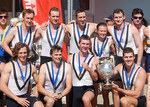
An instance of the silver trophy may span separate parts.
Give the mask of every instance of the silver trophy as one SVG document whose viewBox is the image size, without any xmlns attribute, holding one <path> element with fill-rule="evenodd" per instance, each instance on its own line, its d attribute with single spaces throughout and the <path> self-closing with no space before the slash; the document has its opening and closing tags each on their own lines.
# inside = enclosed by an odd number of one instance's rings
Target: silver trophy
<svg viewBox="0 0 150 107">
<path fill-rule="evenodd" d="M 110 79 L 113 74 L 114 70 L 114 61 L 113 57 L 101 57 L 100 59 L 100 63 L 97 65 L 98 71 L 100 78 L 103 78 L 106 82 L 103 86 L 104 88 L 109 89 L 110 89 L 110 84 L 111 86 Z"/>
</svg>

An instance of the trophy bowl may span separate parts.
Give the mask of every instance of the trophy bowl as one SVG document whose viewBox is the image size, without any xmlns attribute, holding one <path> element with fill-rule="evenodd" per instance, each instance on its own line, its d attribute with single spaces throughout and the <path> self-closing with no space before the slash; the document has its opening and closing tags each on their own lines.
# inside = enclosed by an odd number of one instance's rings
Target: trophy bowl
<svg viewBox="0 0 150 107">
<path fill-rule="evenodd" d="M 113 74 L 114 70 L 114 66 L 113 65 L 110 61 L 110 59 L 109 61 L 107 57 L 107 59 L 105 58 L 103 62 L 104 63 L 100 63 L 97 65 L 98 71 L 100 78 L 103 78 L 106 82 L 103 86 L 104 88 L 109 89 L 110 89 L 111 83 L 110 84 L 110 79 Z"/>
</svg>

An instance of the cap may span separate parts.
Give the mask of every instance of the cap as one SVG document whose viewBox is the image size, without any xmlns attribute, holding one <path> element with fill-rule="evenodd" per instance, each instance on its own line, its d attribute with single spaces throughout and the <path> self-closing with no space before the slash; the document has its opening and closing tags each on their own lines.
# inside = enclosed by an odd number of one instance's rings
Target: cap
<svg viewBox="0 0 150 107">
<path fill-rule="evenodd" d="M 111 15 L 107 16 L 109 17 L 104 18 L 104 20 L 113 20 L 113 16 Z"/>
</svg>

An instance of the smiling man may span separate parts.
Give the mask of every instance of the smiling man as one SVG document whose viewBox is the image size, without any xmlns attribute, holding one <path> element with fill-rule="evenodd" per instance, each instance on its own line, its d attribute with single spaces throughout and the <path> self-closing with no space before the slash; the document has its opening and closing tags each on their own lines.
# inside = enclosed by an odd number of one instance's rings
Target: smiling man
<svg viewBox="0 0 150 107">
<path fill-rule="evenodd" d="M 34 16 L 34 11 L 31 9 L 26 9 L 24 10 L 23 11 L 23 21 L 21 25 L 19 26 L 13 27 L 9 32 L 6 38 L 5 37 L 3 44 L 2 42 L 2 47 L 8 54 L 12 56 L 12 52 L 8 45 L 9 45 L 10 42 L 12 42 L 12 47 L 14 47 L 16 43 L 21 42 L 27 44 L 31 50 L 31 47 L 33 43 L 34 36 L 36 29 L 37 26 L 32 26 L 32 24 Z"/>
<path fill-rule="evenodd" d="M 50 56 L 52 57 L 52 61 L 45 63 L 41 66 L 40 70 L 38 86 L 38 91 L 42 94 L 41 97 L 43 102 L 46 103 L 46 107 L 62 107 L 62 103 L 61 101 L 62 97 L 66 96 L 70 91 L 72 86 L 72 81 L 71 68 L 70 64 L 65 63 L 67 62 L 62 61 L 62 48 L 60 46 L 56 45 L 53 45 L 50 52 Z"/>
<path fill-rule="evenodd" d="M 30 63 L 27 62 L 27 58 L 29 54 L 30 51 L 27 45 L 23 43 L 20 42 L 16 44 L 12 52 L 13 52 L 13 61 L 10 62 L 6 64 L 3 71 L 2 72 L 1 81 L 0 85 L 1 89 L 6 95 L 6 101 L 7 107 L 18 107 L 22 106 L 31 107 L 44 107 L 44 105 L 36 97 L 32 96 L 28 93 L 28 88 L 31 76 L 33 76 L 34 79 L 36 83 L 38 82 L 38 78 L 37 71 L 35 67 L 35 66 Z"/>
<path fill-rule="evenodd" d="M 108 26 L 108 30 L 111 35 L 112 35 L 113 39 L 115 42 L 117 53 L 116 61 L 116 65 L 123 62 L 122 57 L 123 49 L 127 47 L 132 47 L 133 51 L 134 49 L 135 57 L 135 63 L 136 61 L 139 66 L 141 63 L 141 61 L 143 53 L 143 45 L 139 34 L 137 29 L 132 25 L 131 24 L 127 24 L 125 21 L 125 16 L 123 10 L 119 9 L 115 9 L 117 10 L 114 10 L 113 14 L 113 18 L 115 25 L 113 26 Z M 138 51 L 137 49 L 138 47 Z"/>
<path fill-rule="evenodd" d="M 67 27 L 68 31 L 67 29 L 68 33 L 69 31 L 70 37 L 68 40 L 70 39 L 70 54 L 72 54 L 78 52 L 79 52 L 79 48 L 78 44 L 79 40 L 82 35 L 88 35 L 89 37 L 95 32 L 96 28 L 96 25 L 98 24 L 92 23 L 87 22 L 87 16 L 85 10 L 79 9 L 75 11 L 75 22 L 71 24 L 68 24 Z"/>
<path fill-rule="evenodd" d="M 97 81 L 98 79 L 97 73 L 95 72 L 96 68 L 95 62 L 96 58 L 94 58 L 94 56 L 89 53 L 88 52 L 89 49 L 91 44 L 90 41 L 90 39 L 88 35 L 82 35 L 80 39 L 78 44 L 80 48 L 80 52 L 75 53 L 69 56 L 68 61 L 68 63 L 70 63 L 72 67 L 72 79 L 73 77 L 72 85 L 73 83 L 72 92 L 72 107 L 92 107 L 91 102 L 93 99 L 95 95 L 95 89 L 94 91 L 93 81 Z"/>
<path fill-rule="evenodd" d="M 117 101 L 122 104 L 123 107 L 145 107 L 146 101 L 146 99 L 144 95 L 144 91 L 143 91 L 146 79 L 146 73 L 144 69 L 138 65 L 134 63 L 134 61 L 135 57 L 134 52 L 132 48 L 130 48 L 128 47 L 123 50 L 123 59 L 124 63 L 118 64 L 115 68 L 114 73 L 115 75 L 119 73 L 121 77 L 123 84 L 124 88 L 123 89 L 121 88 L 117 85 L 113 83 L 112 82 L 112 87 L 115 91 L 120 92 L 125 95 L 125 96 L 121 98 L 121 99 Z M 119 103 L 118 105 L 115 105 L 115 107 L 119 107 Z"/>
<path fill-rule="evenodd" d="M 50 57 L 48 49 L 49 50 L 51 50 L 51 47 L 56 44 L 62 47 L 63 42 L 64 38 L 64 31 L 63 26 L 59 23 L 60 15 L 60 10 L 58 8 L 54 7 L 50 9 L 49 14 L 50 22 L 49 22 L 47 27 L 46 30 L 42 30 L 40 27 L 37 31 L 36 36 L 39 40 L 40 37 L 42 39 L 42 43 L 41 58 L 41 66 L 44 63 L 48 62 L 52 60 Z"/>
</svg>

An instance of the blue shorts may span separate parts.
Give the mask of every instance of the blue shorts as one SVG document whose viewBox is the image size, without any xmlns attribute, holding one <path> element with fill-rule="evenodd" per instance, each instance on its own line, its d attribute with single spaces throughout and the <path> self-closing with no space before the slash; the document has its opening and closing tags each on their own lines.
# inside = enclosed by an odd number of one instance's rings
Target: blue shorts
<svg viewBox="0 0 150 107">
<path fill-rule="evenodd" d="M 145 67 L 146 73 L 150 73 L 150 54 L 148 53 L 146 53 L 146 60 Z"/>
</svg>

